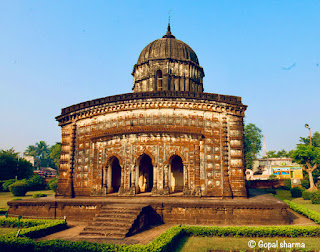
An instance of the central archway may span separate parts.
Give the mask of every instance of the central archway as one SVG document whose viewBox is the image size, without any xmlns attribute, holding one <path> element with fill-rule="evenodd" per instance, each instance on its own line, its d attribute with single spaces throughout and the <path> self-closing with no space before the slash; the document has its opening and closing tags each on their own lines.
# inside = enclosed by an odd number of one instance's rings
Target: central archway
<svg viewBox="0 0 320 252">
<path fill-rule="evenodd" d="M 139 190 L 141 192 L 149 192 L 152 190 L 153 186 L 153 167 L 151 158 L 148 155 L 144 154 L 139 158 L 139 176 L 138 180 Z"/>
<path fill-rule="evenodd" d="M 175 155 L 171 158 L 170 167 L 170 192 L 182 192 L 184 187 L 184 179 L 183 162 L 180 156 L 176 155 Z"/>
</svg>

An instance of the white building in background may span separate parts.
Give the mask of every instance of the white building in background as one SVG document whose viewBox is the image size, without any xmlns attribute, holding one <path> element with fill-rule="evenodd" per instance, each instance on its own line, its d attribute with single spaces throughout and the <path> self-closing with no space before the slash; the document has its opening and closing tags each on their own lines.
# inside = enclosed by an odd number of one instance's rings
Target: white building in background
<svg viewBox="0 0 320 252">
<path fill-rule="evenodd" d="M 268 180 L 271 175 L 275 175 L 279 179 L 293 179 L 296 184 L 297 180 L 303 179 L 303 175 L 302 168 L 299 164 L 294 163 L 291 158 L 263 158 L 254 160 L 253 168 L 252 172 L 246 172 L 246 180 Z"/>
<path fill-rule="evenodd" d="M 36 162 L 34 157 L 32 156 L 23 156 L 23 160 L 24 159 L 31 163 L 33 167 L 34 165 L 35 167 L 35 162 Z"/>
</svg>

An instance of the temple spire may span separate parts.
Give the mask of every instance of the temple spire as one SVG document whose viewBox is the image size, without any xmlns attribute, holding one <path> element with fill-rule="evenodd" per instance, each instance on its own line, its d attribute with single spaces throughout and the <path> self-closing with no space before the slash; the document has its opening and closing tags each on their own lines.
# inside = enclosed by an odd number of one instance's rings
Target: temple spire
<svg viewBox="0 0 320 252">
<path fill-rule="evenodd" d="M 170 21 L 171 15 L 170 17 L 171 13 L 171 9 L 169 12 L 168 25 L 166 34 L 162 37 L 165 38 L 176 38 L 174 37 L 176 36 L 172 35 L 171 30 Z"/>
</svg>

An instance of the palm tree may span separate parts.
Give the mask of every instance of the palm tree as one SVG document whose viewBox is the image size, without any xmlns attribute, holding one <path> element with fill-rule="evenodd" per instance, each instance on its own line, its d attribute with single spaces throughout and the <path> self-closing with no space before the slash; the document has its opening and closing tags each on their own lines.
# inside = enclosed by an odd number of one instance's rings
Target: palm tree
<svg viewBox="0 0 320 252">
<path fill-rule="evenodd" d="M 39 160 L 39 167 L 44 167 L 49 165 L 50 160 L 47 160 L 51 158 L 49 156 L 50 152 L 49 147 L 45 141 L 41 141 L 33 145 L 29 145 L 26 150 L 25 149 L 24 155 L 31 156 L 33 156 L 35 160 Z"/>
<path fill-rule="evenodd" d="M 31 145 L 30 144 L 24 152 L 24 155 L 29 156 L 37 157 L 35 156 L 37 156 L 36 147 L 37 146 Z"/>
</svg>

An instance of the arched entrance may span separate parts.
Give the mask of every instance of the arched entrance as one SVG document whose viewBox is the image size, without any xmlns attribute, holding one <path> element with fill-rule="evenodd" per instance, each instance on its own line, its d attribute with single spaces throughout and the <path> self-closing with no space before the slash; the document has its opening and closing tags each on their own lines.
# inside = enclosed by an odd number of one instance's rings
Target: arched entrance
<svg viewBox="0 0 320 252">
<path fill-rule="evenodd" d="M 171 193 L 176 192 L 182 192 L 184 187 L 184 178 L 183 163 L 181 157 L 177 155 L 176 155 L 171 158 L 170 167 L 170 191 Z"/>
<path fill-rule="evenodd" d="M 121 181 L 121 166 L 120 166 L 118 158 L 114 157 L 113 156 L 110 160 L 107 173 L 108 173 L 108 178 L 107 185 L 108 193 L 114 192 L 118 192 L 120 187 Z"/>
<path fill-rule="evenodd" d="M 139 190 L 141 192 L 149 192 L 152 190 L 153 186 L 153 167 L 151 158 L 148 155 L 144 154 L 139 158 L 139 163 L 138 161 L 139 167 L 139 176 L 138 180 Z"/>
</svg>

